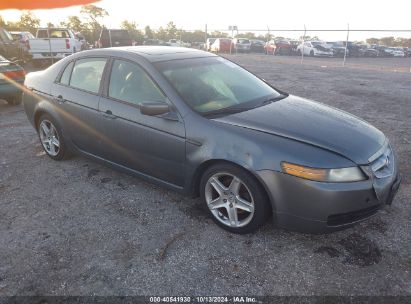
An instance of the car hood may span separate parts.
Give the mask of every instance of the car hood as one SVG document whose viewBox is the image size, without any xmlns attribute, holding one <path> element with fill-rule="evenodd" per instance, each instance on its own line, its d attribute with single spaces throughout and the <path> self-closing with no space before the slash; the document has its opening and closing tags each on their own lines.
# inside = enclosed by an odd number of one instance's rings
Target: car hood
<svg viewBox="0 0 411 304">
<path fill-rule="evenodd" d="M 261 107 L 238 113 L 214 119 L 215 121 L 250 129 L 274 135 L 288 138 L 313 145 L 334 152 L 343 156 L 360 165 L 369 164 L 369 158 L 379 150 L 383 145 L 386 139 L 383 133 L 368 123 L 352 115 L 340 110 L 312 101 L 291 95 L 283 99 Z"/>
</svg>

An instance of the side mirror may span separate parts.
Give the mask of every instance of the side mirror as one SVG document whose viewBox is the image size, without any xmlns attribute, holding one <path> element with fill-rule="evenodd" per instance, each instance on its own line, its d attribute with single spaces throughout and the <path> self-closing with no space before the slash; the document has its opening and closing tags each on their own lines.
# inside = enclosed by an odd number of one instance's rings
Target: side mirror
<svg viewBox="0 0 411 304">
<path fill-rule="evenodd" d="M 140 106 L 140 110 L 141 114 L 151 116 L 153 116 L 165 114 L 170 112 L 170 107 L 168 104 L 161 102 L 143 102 Z"/>
</svg>

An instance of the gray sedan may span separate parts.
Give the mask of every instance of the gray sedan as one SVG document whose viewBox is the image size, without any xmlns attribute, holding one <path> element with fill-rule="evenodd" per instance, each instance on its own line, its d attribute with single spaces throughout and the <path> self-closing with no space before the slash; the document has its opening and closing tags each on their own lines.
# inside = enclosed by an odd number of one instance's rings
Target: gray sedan
<svg viewBox="0 0 411 304">
<path fill-rule="evenodd" d="M 385 135 L 364 121 L 340 110 L 282 92 L 263 80 L 230 61 L 210 53 L 191 49 L 167 47 L 125 47 L 86 51 L 69 56 L 43 71 L 27 74 L 25 84 L 28 89 L 23 98 L 25 110 L 30 121 L 37 131 L 44 150 L 53 160 L 62 160 L 72 153 L 78 153 L 126 172 L 192 196 L 200 195 L 209 214 L 218 225 L 234 233 L 247 233 L 258 229 L 271 215 L 277 226 L 307 232 L 325 232 L 343 228 L 370 217 L 387 204 L 391 203 L 401 181 L 394 152 Z"/>
</svg>

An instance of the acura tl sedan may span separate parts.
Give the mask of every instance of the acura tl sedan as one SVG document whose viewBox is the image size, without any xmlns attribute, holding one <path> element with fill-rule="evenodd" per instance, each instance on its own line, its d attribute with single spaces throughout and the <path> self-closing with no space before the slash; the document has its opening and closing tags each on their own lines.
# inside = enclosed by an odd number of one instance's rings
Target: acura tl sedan
<svg viewBox="0 0 411 304">
<path fill-rule="evenodd" d="M 271 215 L 277 227 L 307 232 L 321 233 L 343 228 L 370 217 L 387 204 L 391 204 L 401 180 L 394 151 L 385 135 L 366 122 L 343 111 L 283 92 L 234 63 L 211 53 L 184 48 L 140 46 L 91 50 L 68 56 L 45 70 L 28 74 L 24 83 L 28 89 L 23 98 L 24 106 L 29 120 L 37 131 L 42 145 L 48 156 L 55 160 L 61 160 L 74 152 L 140 177 L 192 196 L 200 195 L 205 208 L 215 222 L 226 230 L 236 233 L 249 233 L 263 225 Z"/>
</svg>

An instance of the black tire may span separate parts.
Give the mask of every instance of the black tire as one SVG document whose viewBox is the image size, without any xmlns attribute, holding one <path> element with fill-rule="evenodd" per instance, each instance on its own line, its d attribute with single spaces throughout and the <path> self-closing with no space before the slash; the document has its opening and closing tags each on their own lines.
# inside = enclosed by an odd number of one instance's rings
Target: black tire
<svg viewBox="0 0 411 304">
<path fill-rule="evenodd" d="M 38 120 L 37 123 L 36 127 L 40 142 L 43 148 L 43 149 L 47 155 L 48 156 L 54 160 L 59 161 L 66 159 L 70 156 L 70 152 L 67 147 L 64 140 L 61 130 L 61 128 L 54 118 L 51 116 L 47 114 L 42 114 Z M 58 151 L 56 155 L 51 155 L 48 150 L 44 147 L 40 134 L 41 130 L 40 129 L 41 124 L 43 121 L 47 121 L 51 123 L 53 125 L 56 132 L 58 136 L 59 144 L 59 146 Z"/>
<path fill-rule="evenodd" d="M 267 220 L 272 214 L 270 202 L 263 187 L 256 178 L 243 168 L 233 165 L 224 163 L 220 163 L 212 166 L 205 171 L 201 179 L 200 186 L 200 193 L 204 208 L 207 210 L 210 216 L 217 225 L 230 232 L 240 234 L 245 234 L 253 232 L 265 224 Z M 246 225 L 239 227 L 231 227 L 221 222 L 211 211 L 208 206 L 206 198 L 206 189 L 209 179 L 213 176 L 220 173 L 223 174 L 227 173 L 240 179 L 242 183 L 251 193 L 254 203 L 254 212 L 252 215 L 251 219 Z"/>
<path fill-rule="evenodd" d="M 9 105 L 13 106 L 21 104 L 22 100 L 22 94 L 18 94 L 20 95 L 11 96 L 13 97 L 8 97 L 6 100 Z"/>
</svg>

